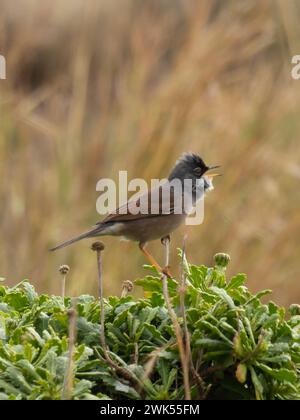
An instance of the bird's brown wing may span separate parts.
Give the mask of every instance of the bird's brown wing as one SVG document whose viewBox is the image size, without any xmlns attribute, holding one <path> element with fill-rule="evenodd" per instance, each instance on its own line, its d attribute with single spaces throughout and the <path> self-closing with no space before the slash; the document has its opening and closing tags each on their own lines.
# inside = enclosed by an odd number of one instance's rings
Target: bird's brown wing
<svg viewBox="0 0 300 420">
<path fill-rule="evenodd" d="M 109 214 L 105 219 L 96 224 L 102 224 L 120 222 L 125 222 L 144 219 L 145 218 L 154 217 L 160 215 L 166 215 L 174 213 L 174 193 L 173 189 L 170 189 L 170 199 L 164 207 L 162 204 L 162 199 L 164 191 L 164 187 L 161 186 L 154 190 L 151 190 L 134 200 L 130 200 L 126 203 L 120 207 L 113 213 Z M 133 214 L 130 208 L 132 202 L 139 210 L 137 214 Z M 154 212 L 151 211 L 151 208 L 156 210 Z M 143 209 L 140 208 L 143 202 Z"/>
</svg>

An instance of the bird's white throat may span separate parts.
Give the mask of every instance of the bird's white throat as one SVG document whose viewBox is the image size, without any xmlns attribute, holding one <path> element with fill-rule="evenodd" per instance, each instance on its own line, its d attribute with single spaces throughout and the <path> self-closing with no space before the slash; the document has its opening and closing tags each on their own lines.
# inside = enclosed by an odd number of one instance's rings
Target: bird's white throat
<svg viewBox="0 0 300 420">
<path fill-rule="evenodd" d="M 214 188 L 213 183 L 213 179 L 211 177 L 203 175 L 205 176 L 203 176 L 204 180 L 204 187 L 205 193 L 206 193 L 213 190 Z"/>
</svg>

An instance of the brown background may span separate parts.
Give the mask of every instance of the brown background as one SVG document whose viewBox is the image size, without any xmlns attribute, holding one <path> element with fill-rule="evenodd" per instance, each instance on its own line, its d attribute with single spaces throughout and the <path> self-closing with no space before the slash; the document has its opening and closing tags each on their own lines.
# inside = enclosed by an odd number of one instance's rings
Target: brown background
<svg viewBox="0 0 300 420">
<path fill-rule="evenodd" d="M 273 288 L 275 300 L 283 304 L 300 301 L 299 261 L 300 195 L 299 134 L 300 82 L 291 78 L 291 56 L 300 53 L 300 1 L 160 0 L 76 0 L 68 1 L 0 0 L 0 52 L 7 58 L 7 81 L 0 81 L 0 227 L 1 231 L 0 272 L 12 285 L 28 276 L 40 292 L 60 293 L 58 266 L 64 262 L 72 266 L 66 290 L 72 294 L 96 292 L 96 272 L 95 257 L 89 249 L 90 241 L 85 241 L 53 255 L 46 250 L 58 242 L 87 229 L 100 218 L 95 211 L 97 181 L 102 177 L 116 178 L 118 170 L 129 170 L 129 177 L 164 177 L 182 151 L 191 150 L 202 155 L 209 164 L 222 164 L 224 176 L 216 180 L 216 189 L 207 198 L 204 226 L 183 227 L 174 235 L 172 245 L 172 266 L 177 271 L 176 247 L 181 246 L 184 233 L 188 234 L 187 254 L 191 262 L 211 264 L 216 251 L 227 251 L 231 256 L 230 273 L 247 272 L 251 289 Z M 122 281 L 142 276 L 144 259 L 135 245 L 107 238 L 104 265 L 106 293 L 120 293 Z M 163 257 L 161 245 L 158 241 L 149 247 L 160 261 Z"/>
</svg>

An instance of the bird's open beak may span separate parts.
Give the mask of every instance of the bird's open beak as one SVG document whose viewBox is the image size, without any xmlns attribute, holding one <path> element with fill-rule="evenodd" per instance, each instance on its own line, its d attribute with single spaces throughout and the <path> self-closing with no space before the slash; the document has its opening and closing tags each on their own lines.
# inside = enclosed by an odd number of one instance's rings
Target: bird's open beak
<svg viewBox="0 0 300 420">
<path fill-rule="evenodd" d="M 206 175 L 207 177 L 212 178 L 217 177 L 215 176 L 220 176 L 223 174 L 217 173 L 209 173 L 209 171 L 215 169 L 220 168 L 220 165 L 215 165 L 217 166 L 213 166 L 209 167 L 208 172 Z"/>
</svg>

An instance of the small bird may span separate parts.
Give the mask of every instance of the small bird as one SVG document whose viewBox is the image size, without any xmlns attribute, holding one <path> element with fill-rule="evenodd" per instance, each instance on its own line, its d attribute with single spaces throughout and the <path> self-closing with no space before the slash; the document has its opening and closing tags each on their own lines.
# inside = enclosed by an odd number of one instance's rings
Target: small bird
<svg viewBox="0 0 300 420">
<path fill-rule="evenodd" d="M 134 203 L 130 200 L 108 216 L 103 220 L 97 223 L 94 228 L 60 244 L 50 250 L 54 251 L 72 244 L 84 238 L 91 238 L 101 236 L 116 236 L 123 237 L 129 240 L 138 242 L 139 247 L 150 263 L 156 267 L 158 271 L 170 275 L 167 267 L 163 269 L 146 249 L 146 244 L 150 241 L 159 239 L 163 242 L 165 238 L 170 239 L 170 234 L 184 222 L 189 213 L 183 206 L 181 212 L 175 211 L 176 207 L 181 206 L 185 199 L 188 198 L 193 207 L 202 195 L 213 188 L 212 178 L 220 174 L 213 173 L 209 174 L 209 171 L 220 166 L 214 166 L 210 167 L 205 164 L 201 157 L 193 153 L 184 153 L 177 161 L 168 178 L 164 184 L 141 195 L 135 199 Z M 176 189 L 170 189 L 169 184 L 177 180 L 183 187 L 186 180 L 190 180 L 192 187 L 187 193 L 184 188 L 178 193 Z M 140 211 L 134 214 L 131 210 L 133 203 L 138 209 L 140 203 L 146 201 L 149 211 L 147 212 Z M 164 194 L 164 188 L 169 188 L 170 194 Z M 189 194 L 190 196 L 183 199 L 182 194 Z M 151 208 L 157 208 L 156 212 L 151 212 Z"/>
</svg>

